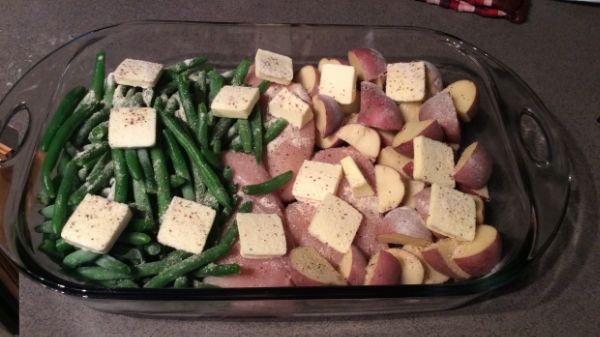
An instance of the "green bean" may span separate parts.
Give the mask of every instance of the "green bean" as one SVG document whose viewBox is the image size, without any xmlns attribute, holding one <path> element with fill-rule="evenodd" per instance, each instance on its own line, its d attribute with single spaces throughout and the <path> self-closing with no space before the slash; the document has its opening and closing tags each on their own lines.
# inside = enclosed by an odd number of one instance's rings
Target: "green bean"
<svg viewBox="0 0 600 337">
<path fill-rule="evenodd" d="M 154 230 L 155 229 L 155 225 L 152 219 L 149 219 L 145 217 L 142 219 L 138 218 L 130 221 L 126 228 L 127 231 L 136 232 L 149 232 Z"/>
<path fill-rule="evenodd" d="M 132 247 L 116 244 L 110 252 L 110 256 L 111 255 L 118 259 L 122 261 L 127 261 L 133 265 L 139 265 L 145 263 L 145 261 L 142 252 L 136 247 Z"/>
<path fill-rule="evenodd" d="M 73 252 L 65 256 L 62 262 L 65 267 L 70 268 L 76 268 L 81 265 L 94 261 L 102 255 L 100 254 L 86 250 L 81 249 Z"/>
<path fill-rule="evenodd" d="M 67 166 L 65 174 L 62 179 L 56 194 L 55 207 L 52 218 L 52 224 L 55 234 L 59 235 L 67 219 L 68 205 L 69 198 L 77 179 L 77 166 L 71 161 Z"/>
<path fill-rule="evenodd" d="M 51 174 L 56 164 L 63 149 L 63 146 L 79 125 L 82 124 L 92 113 L 99 103 L 94 99 L 93 94 L 84 98 L 75 110 L 58 130 L 54 136 L 50 144 L 43 161 L 41 170 L 43 185 L 50 197 L 56 197 L 56 186 L 53 185 Z"/>
<path fill-rule="evenodd" d="M 164 258 L 158 261 L 141 264 L 137 265 L 132 269 L 136 279 L 156 275 L 166 268 L 181 261 L 186 258 L 192 254 L 179 250 L 175 250 L 170 253 Z"/>
<path fill-rule="evenodd" d="M 183 154 L 179 145 L 171 132 L 167 129 L 163 129 L 163 133 L 167 150 L 176 175 L 188 181 L 191 181 L 191 177 Z"/>
<path fill-rule="evenodd" d="M 57 108 L 47 126 L 42 138 L 40 147 L 42 151 L 46 152 L 49 148 L 50 144 L 58 130 L 62 127 L 63 124 L 74 111 L 86 93 L 85 87 L 81 86 L 76 86 L 67 93 Z"/>
<path fill-rule="evenodd" d="M 268 144 L 269 143 L 273 140 L 286 128 L 288 124 L 287 120 L 286 120 L 282 118 L 279 118 L 274 121 L 270 122 L 266 127 L 266 129 L 264 135 L 264 144 Z"/>
<path fill-rule="evenodd" d="M 91 130 L 99 124 L 108 120 L 109 118 L 109 109 L 104 108 L 96 112 L 85 121 L 82 125 L 77 131 L 74 137 L 73 141 L 74 145 L 78 146 L 82 146 L 87 139 Z"/>
<path fill-rule="evenodd" d="M 220 288 L 220 287 L 215 285 L 204 283 L 200 281 L 196 280 L 194 280 L 193 283 L 193 288 L 200 289 L 207 289 Z"/>
<path fill-rule="evenodd" d="M 145 184 L 141 181 L 137 180 L 133 180 L 133 190 L 134 200 L 137 205 L 139 209 L 144 215 L 144 221 L 151 223 L 151 227 L 153 230 L 154 226 L 153 214 L 151 204 L 148 195 L 146 191 Z M 143 230 L 142 232 L 149 231 L 147 230 Z"/>
<path fill-rule="evenodd" d="M 72 251 L 74 248 L 74 247 L 61 238 L 60 238 L 56 240 L 55 245 L 57 251 L 64 253 Z"/>
<path fill-rule="evenodd" d="M 225 166 L 222 173 L 223 177 L 226 181 L 231 181 L 233 177 L 233 172 L 230 166 Z"/>
<path fill-rule="evenodd" d="M 82 167 L 77 171 L 77 175 L 78 179 L 82 181 L 85 180 L 88 175 L 88 171 L 87 167 Z"/>
<path fill-rule="evenodd" d="M 156 146 L 150 149 L 150 154 L 157 184 L 157 198 L 159 219 L 163 219 L 162 218 L 167 209 L 172 197 L 171 192 L 165 154 L 159 146 Z"/>
<path fill-rule="evenodd" d="M 129 176 L 127 169 L 127 166 L 124 153 L 122 149 L 114 149 L 114 147 L 111 151 L 112 155 L 112 159 L 114 163 L 115 181 L 115 191 L 114 200 L 115 202 L 126 203 L 128 198 Z"/>
<path fill-rule="evenodd" d="M 198 104 L 204 103 L 205 105 L 207 101 L 208 91 L 208 87 L 206 81 L 206 71 L 203 70 L 198 72 L 197 77 L 193 79 L 194 97 L 196 98 L 195 102 Z"/>
<path fill-rule="evenodd" d="M 171 65 L 165 68 L 167 69 L 164 70 L 179 73 L 180 73 L 186 70 L 194 68 L 200 66 L 206 62 L 208 58 L 205 56 L 201 55 L 188 59 L 182 61 Z"/>
<path fill-rule="evenodd" d="M 56 245 L 54 240 L 50 239 L 44 239 L 37 248 L 48 256 L 48 257 L 56 262 L 60 262 L 63 258 L 64 254 L 56 249 Z"/>
<path fill-rule="evenodd" d="M 215 246 L 206 250 L 200 254 L 192 255 L 191 257 L 187 258 L 182 261 L 164 269 L 157 275 L 144 284 L 144 287 L 149 288 L 156 288 L 165 286 L 179 277 L 185 275 L 206 265 L 209 263 L 214 261 L 227 254 L 238 233 L 237 224 L 234 220 L 234 222 L 224 236 L 222 241 Z"/>
<path fill-rule="evenodd" d="M 39 212 L 44 218 L 48 219 L 52 218 L 56 208 L 55 204 L 51 204 L 41 209 Z"/>
<path fill-rule="evenodd" d="M 54 234 L 51 223 L 51 221 L 46 221 L 34 227 L 34 231 L 38 233 L 43 233 Z"/>
<path fill-rule="evenodd" d="M 220 139 L 216 140 L 212 143 L 212 151 L 215 153 L 221 153 L 222 151 L 222 140 Z"/>
<path fill-rule="evenodd" d="M 187 180 L 177 175 L 170 175 L 169 178 L 169 184 L 172 189 L 174 189 L 178 188 L 182 186 L 188 182 Z"/>
<path fill-rule="evenodd" d="M 42 190 L 39 191 L 37 195 L 37 199 L 42 205 L 46 206 L 50 204 L 53 200 L 47 193 L 46 191 L 42 189 Z"/>
<path fill-rule="evenodd" d="M 260 94 L 264 94 L 267 89 L 270 83 L 271 82 L 267 80 L 263 80 L 259 85 L 258 87 Z"/>
<path fill-rule="evenodd" d="M 238 119 L 236 122 L 240 138 L 243 150 L 246 153 L 251 153 L 253 149 L 252 133 L 250 129 L 250 122 L 246 119 Z"/>
<path fill-rule="evenodd" d="M 189 281 L 189 279 L 185 276 L 181 276 L 177 278 L 176 278 L 173 285 L 173 288 L 179 289 L 180 288 L 187 288 Z"/>
<path fill-rule="evenodd" d="M 239 132 L 237 126 L 237 124 L 233 124 L 228 130 L 226 134 L 226 138 L 228 143 L 230 143 L 234 138 L 239 137 Z"/>
<path fill-rule="evenodd" d="M 210 86 L 209 95 L 209 106 L 213 101 L 216 96 L 223 86 L 224 84 L 224 79 L 217 71 L 213 70 L 212 70 L 207 73 L 207 74 L 209 81 L 209 88 Z"/>
<path fill-rule="evenodd" d="M 238 136 L 234 138 L 233 138 L 229 145 L 229 148 L 234 151 L 238 152 L 242 152 L 243 150 L 240 137 Z"/>
<path fill-rule="evenodd" d="M 72 142 L 68 141 L 64 144 L 64 153 L 67 153 L 69 156 L 74 157 L 79 151 L 75 145 Z"/>
<path fill-rule="evenodd" d="M 106 122 L 102 122 L 93 128 L 90 132 L 88 136 L 88 140 L 92 143 L 102 142 L 103 141 L 107 141 L 108 135 L 108 128 L 109 124 L 108 121 L 104 121 Z"/>
<path fill-rule="evenodd" d="M 244 58 L 237 67 L 234 71 L 232 81 L 231 80 L 231 85 L 238 86 L 244 85 L 244 81 L 248 71 L 250 65 L 250 61 L 246 58 Z"/>
<path fill-rule="evenodd" d="M 144 174 L 135 149 L 125 149 L 124 154 L 127 167 L 129 173 L 134 180 L 143 181 L 144 177 Z"/>
<path fill-rule="evenodd" d="M 73 158 L 73 162 L 80 167 L 86 165 L 86 166 L 96 162 L 95 159 L 97 159 L 103 155 L 108 151 L 109 147 L 108 142 L 98 142 L 100 143 L 89 144 L 84 150 L 80 152 L 75 156 Z"/>
<path fill-rule="evenodd" d="M 78 189 L 73 192 L 69 198 L 68 205 L 73 206 L 78 205 L 83 199 L 87 193 L 96 193 L 108 184 L 113 174 L 114 170 L 114 163 L 111 161 L 102 166 L 101 172 L 93 172 L 89 175 L 84 183 Z M 98 163 L 102 164 L 102 159 Z"/>
<path fill-rule="evenodd" d="M 130 274 L 131 273 L 131 269 L 128 265 L 109 255 L 104 255 L 94 261 L 97 266 L 116 271 L 122 273 Z"/>
<path fill-rule="evenodd" d="M 197 135 L 197 139 L 202 148 L 208 148 L 209 144 L 209 135 L 208 114 L 207 109 L 205 103 L 201 102 L 198 107 L 199 117 L 198 127 L 196 135 Z"/>
<path fill-rule="evenodd" d="M 179 102 L 177 98 L 178 96 L 173 95 L 169 97 L 166 103 L 165 110 L 164 108 L 165 113 L 172 114 L 179 108 Z"/>
<path fill-rule="evenodd" d="M 152 106 L 155 96 L 155 93 L 153 88 L 144 88 L 141 93 L 143 101 L 145 105 L 145 106 L 150 107 Z"/>
<path fill-rule="evenodd" d="M 146 253 L 147 254 L 151 256 L 156 256 L 160 255 L 164 248 L 162 245 L 156 242 L 151 242 L 143 247 L 143 248 Z"/>
<path fill-rule="evenodd" d="M 231 216 L 231 211 L 224 211 L 217 214 L 216 218 L 207 238 L 207 242 L 205 248 L 209 248 L 214 246 L 218 244 L 220 240 L 220 236 L 222 231 L 222 227 L 226 224 Z M 252 211 L 253 202 L 249 201 L 246 201 L 239 206 L 237 212 L 240 213 L 248 213 Z"/>
<path fill-rule="evenodd" d="M 126 232 L 121 234 L 117 241 L 123 243 L 136 246 L 142 246 L 148 244 L 151 240 L 150 236 L 144 233 L 138 232 Z"/>
<path fill-rule="evenodd" d="M 110 73 L 105 80 L 104 95 L 102 102 L 104 104 L 105 108 L 109 109 L 112 108 L 113 102 L 113 98 L 116 88 L 116 84 L 114 78 L 114 74 Z"/>
<path fill-rule="evenodd" d="M 211 166 L 216 170 L 220 170 L 222 167 L 222 165 L 219 157 L 216 153 L 209 149 L 205 148 L 201 148 L 200 150 L 202 155 L 206 159 L 207 163 Z"/>
<path fill-rule="evenodd" d="M 130 279 L 119 279 L 117 280 L 109 280 L 97 281 L 102 287 L 109 288 L 117 289 L 118 288 L 139 288 L 139 285 L 132 280 Z"/>
<path fill-rule="evenodd" d="M 155 178 L 154 170 L 152 164 L 148 151 L 145 148 L 137 149 L 137 153 L 140 164 L 144 173 L 145 180 L 146 186 L 146 191 L 152 194 L 156 194 L 157 190 L 157 184 Z"/>
<path fill-rule="evenodd" d="M 138 89 L 135 87 L 128 87 L 128 91 L 127 89 L 125 96 L 125 100 L 130 102 L 133 97 L 136 93 Z"/>
<path fill-rule="evenodd" d="M 96 58 L 93 75 L 92 78 L 91 89 L 95 94 L 96 99 L 99 101 L 103 98 L 104 85 L 105 71 L 105 51 L 101 51 L 97 53 Z"/>
<path fill-rule="evenodd" d="M 187 123 L 192 130 L 197 130 L 198 126 L 198 115 L 195 110 L 191 95 L 189 88 L 189 80 L 180 74 L 175 78 L 177 83 L 180 101 L 186 116 Z"/>
<path fill-rule="evenodd" d="M 194 274 L 195 277 L 220 276 L 226 276 L 230 275 L 239 274 L 241 270 L 240 266 L 237 264 L 224 264 L 218 265 L 214 263 L 211 263 L 201 268 L 196 272 Z"/>
<path fill-rule="evenodd" d="M 226 190 L 219 180 L 219 178 L 208 164 L 195 144 L 193 138 L 187 134 L 174 117 L 161 113 L 160 116 L 163 123 L 172 133 L 191 159 L 193 165 L 197 165 L 201 176 L 204 183 L 213 196 L 226 208 L 232 208 L 231 199 Z"/>
<path fill-rule="evenodd" d="M 243 192 L 248 195 L 267 194 L 275 192 L 289 181 L 290 181 L 293 176 L 293 171 L 287 171 L 271 179 L 261 183 L 252 185 L 247 185 L 242 188 Z"/>
<path fill-rule="evenodd" d="M 205 184 L 204 183 L 199 169 L 196 164 L 192 163 L 191 168 L 195 194 L 195 200 L 196 202 L 204 204 L 203 202 L 207 193 L 207 189 Z"/>
<path fill-rule="evenodd" d="M 250 124 L 252 132 L 253 147 L 255 158 L 257 163 L 261 163 L 263 154 L 263 141 L 264 143 L 263 134 L 263 129 L 262 114 L 259 104 L 254 109 L 253 113 L 250 117 Z"/>
<path fill-rule="evenodd" d="M 224 136 L 227 132 L 230 127 L 235 123 L 235 119 L 229 118 L 220 118 L 216 123 L 215 127 L 213 129 L 211 141 L 211 145 L 218 141 L 221 141 Z M 213 151 L 216 153 L 220 153 L 220 151 Z"/>
<path fill-rule="evenodd" d="M 58 165 L 58 173 L 60 176 L 64 176 L 66 171 L 67 164 L 72 161 L 72 156 L 65 152 L 64 151 L 59 160 Z"/>
<path fill-rule="evenodd" d="M 109 269 L 101 267 L 80 267 L 76 269 L 77 274 L 88 280 L 98 281 L 115 280 L 133 278 L 130 274 L 117 271 L 113 269 Z"/>
</svg>

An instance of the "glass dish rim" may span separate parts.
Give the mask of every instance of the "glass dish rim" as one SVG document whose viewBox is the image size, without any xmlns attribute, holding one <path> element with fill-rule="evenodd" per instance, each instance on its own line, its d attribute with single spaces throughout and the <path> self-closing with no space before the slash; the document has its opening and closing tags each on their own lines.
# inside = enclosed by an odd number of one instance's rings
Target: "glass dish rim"
<svg viewBox="0 0 600 337">
<path fill-rule="evenodd" d="M 45 286 L 59 292 L 84 298 L 135 300 L 261 300 L 338 299 L 399 298 L 413 298 L 443 296 L 462 296 L 486 293 L 499 288 L 509 283 L 523 272 L 528 264 L 532 262 L 531 251 L 534 245 L 535 233 L 531 232 L 536 228 L 535 217 L 530 220 L 530 227 L 525 244 L 511 261 L 493 274 L 481 278 L 453 283 L 428 285 L 363 286 L 341 287 L 283 287 L 261 288 L 199 289 L 147 289 L 143 288 L 121 289 L 100 288 L 71 282 L 44 271 L 47 275 L 41 275 L 26 266 L 16 263 L 20 271 Z M 86 32 L 77 36 L 53 50 L 35 63 L 22 75 L 0 100 L 1 105 L 24 78 L 48 58 L 69 45 L 96 33 L 114 28 L 148 24 L 205 25 L 213 26 L 282 27 L 302 27 L 389 30 L 401 30 L 414 31 L 435 36 L 443 37 L 478 55 L 486 61 L 490 61 L 501 68 L 526 87 L 531 98 L 541 103 L 541 99 L 533 91 L 514 71 L 483 50 L 468 42 L 451 34 L 428 28 L 413 26 L 381 25 L 326 24 L 282 23 L 259 23 L 216 21 L 212 22 L 187 20 L 135 20 L 113 24 Z M 557 229 L 564 218 L 570 196 L 570 179 L 567 191 Z M 473 62 L 478 63 L 487 73 L 489 65 L 469 57 Z M 20 240 L 17 244 L 17 249 L 22 249 Z M 552 241 L 557 231 L 547 241 Z M 498 100 L 496 91 L 493 99 Z M 531 200 L 530 192 L 526 192 Z"/>
</svg>

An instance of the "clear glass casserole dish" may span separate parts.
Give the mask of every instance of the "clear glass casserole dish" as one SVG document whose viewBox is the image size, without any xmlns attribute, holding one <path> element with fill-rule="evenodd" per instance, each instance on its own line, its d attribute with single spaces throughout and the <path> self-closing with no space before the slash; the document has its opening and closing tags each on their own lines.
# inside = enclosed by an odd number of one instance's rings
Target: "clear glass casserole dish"
<svg viewBox="0 0 600 337">
<path fill-rule="evenodd" d="M 89 305 L 100 310 L 126 314 L 175 317 L 200 316 L 306 316 L 392 313 L 443 310 L 455 307 L 502 287 L 515 280 L 550 244 L 564 216 L 570 189 L 570 167 L 566 150 L 552 116 L 534 93 L 515 73 L 478 48 L 447 34 L 417 27 L 387 27 L 223 24 L 188 22 L 145 21 L 116 25 L 84 34 L 49 54 L 26 73 L 0 102 L 0 141 L 14 148 L 13 154 L 0 164 L 0 249 L 16 263 L 23 273 L 52 290 L 83 298 Z M 204 53 L 218 68 L 232 69 L 242 57 L 253 55 L 258 47 L 288 55 L 293 58 L 295 67 L 316 62 L 322 57 L 345 57 L 347 50 L 358 46 L 377 48 L 390 61 L 422 59 L 436 63 L 442 72 L 445 84 L 464 77 L 474 81 L 480 91 L 479 116 L 463 128 L 463 145 L 478 139 L 489 149 L 494 161 L 494 173 L 489 184 L 491 198 L 485 220 L 497 227 L 502 234 L 504 250 L 501 262 L 490 274 L 482 278 L 439 285 L 217 289 L 105 289 L 84 285 L 60 272 L 59 267 L 37 250 L 40 238 L 32 228 L 41 221 L 35 196 L 40 189 L 38 144 L 46 123 L 60 99 L 72 87 L 79 84 L 87 85 L 91 75 L 95 53 L 101 49 L 107 52 L 107 69 L 112 71 L 123 58 L 136 58 L 166 63 Z"/>
</svg>

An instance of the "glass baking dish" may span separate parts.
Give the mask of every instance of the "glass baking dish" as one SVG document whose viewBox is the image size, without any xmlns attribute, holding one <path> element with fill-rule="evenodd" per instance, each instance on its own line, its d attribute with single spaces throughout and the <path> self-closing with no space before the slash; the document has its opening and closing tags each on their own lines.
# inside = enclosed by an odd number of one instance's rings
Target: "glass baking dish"
<svg viewBox="0 0 600 337">
<path fill-rule="evenodd" d="M 144 21 L 121 24 L 86 33 L 52 52 L 33 67 L 14 85 L 0 103 L 0 141 L 14 148 L 13 155 L 0 164 L 0 247 L 18 266 L 24 274 L 53 290 L 81 298 L 89 305 L 99 310 L 136 315 L 181 317 L 212 316 L 310 316 L 394 313 L 441 310 L 453 308 L 502 287 L 515 280 L 545 249 L 553 239 L 564 215 L 570 191 L 570 168 L 567 154 L 554 120 L 539 98 L 515 73 L 480 49 L 455 37 L 436 31 L 414 27 L 391 27 L 269 24 L 264 25 L 186 22 Z M 487 210 L 487 221 L 497 227 L 502 234 L 504 250 L 501 262 L 490 275 L 477 279 L 439 285 L 349 287 L 210 289 L 104 289 L 84 285 L 60 272 L 58 266 L 36 250 L 40 237 L 32 228 L 41 221 L 35 196 L 40 188 L 38 142 L 49 116 L 65 93 L 76 84 L 89 84 L 95 52 L 102 49 L 107 52 L 107 68 L 112 71 L 123 58 L 135 58 L 167 63 L 204 53 L 218 68 L 231 69 L 245 56 L 252 56 L 258 47 L 292 56 L 295 67 L 316 62 L 323 56 L 345 58 L 347 50 L 359 46 L 377 48 L 390 61 L 424 59 L 435 63 L 441 69 L 445 83 L 464 78 L 473 79 L 480 91 L 479 116 L 463 128 L 463 145 L 476 139 L 489 148 L 494 161 L 494 173 L 489 184 L 492 198 Z"/>
</svg>

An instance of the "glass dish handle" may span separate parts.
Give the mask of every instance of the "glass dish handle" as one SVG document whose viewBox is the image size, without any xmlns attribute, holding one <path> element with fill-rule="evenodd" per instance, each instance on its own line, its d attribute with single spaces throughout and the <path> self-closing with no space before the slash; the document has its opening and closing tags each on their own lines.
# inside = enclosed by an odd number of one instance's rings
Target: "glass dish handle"
<svg viewBox="0 0 600 337">
<path fill-rule="evenodd" d="M 491 68 L 490 74 L 494 83 L 499 106 L 503 114 L 515 151 L 517 163 L 532 202 L 531 213 L 531 218 L 533 242 L 528 256 L 529 260 L 534 260 L 546 250 L 553 240 L 564 218 L 569 198 L 571 179 L 571 170 L 569 156 L 561 135 L 559 122 L 555 119 L 532 89 L 515 73 L 509 70 L 498 61 L 487 56 L 485 60 L 479 60 L 489 64 Z"/>
</svg>

